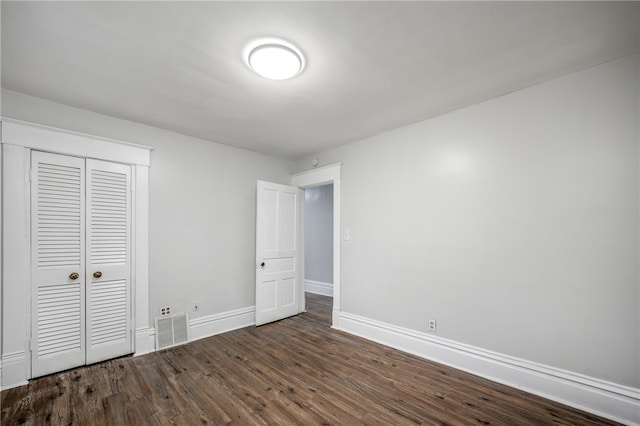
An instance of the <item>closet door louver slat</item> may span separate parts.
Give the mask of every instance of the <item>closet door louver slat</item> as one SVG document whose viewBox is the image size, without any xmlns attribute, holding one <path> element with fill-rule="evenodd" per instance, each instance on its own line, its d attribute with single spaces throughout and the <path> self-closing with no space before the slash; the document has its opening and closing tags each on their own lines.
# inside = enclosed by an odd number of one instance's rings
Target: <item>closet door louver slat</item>
<svg viewBox="0 0 640 426">
<path fill-rule="evenodd" d="M 106 282 L 101 283 L 100 287 L 93 290 L 91 308 L 92 320 L 91 327 L 92 331 L 91 338 L 91 345 L 96 346 L 105 343 L 126 342 L 127 334 L 127 323 L 124 317 L 127 313 L 126 305 L 127 301 L 126 280 L 116 280 L 118 281 Z"/>
</svg>

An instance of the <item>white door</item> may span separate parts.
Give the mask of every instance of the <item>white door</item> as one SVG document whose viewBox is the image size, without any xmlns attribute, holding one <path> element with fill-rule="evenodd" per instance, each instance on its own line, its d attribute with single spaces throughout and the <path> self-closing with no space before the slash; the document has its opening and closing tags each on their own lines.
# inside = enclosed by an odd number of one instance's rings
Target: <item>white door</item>
<svg viewBox="0 0 640 426">
<path fill-rule="evenodd" d="M 299 188 L 262 181 L 257 182 L 256 251 L 256 326 L 298 314 L 300 310 L 301 273 L 299 264 L 300 252 L 299 220 L 302 214 L 303 204 L 302 192 Z"/>
<path fill-rule="evenodd" d="M 85 241 L 85 206 L 84 202 L 85 184 L 85 159 L 37 152 L 32 152 L 31 226 L 32 242 L 31 270 L 32 277 L 32 376 L 35 377 L 85 364 L 85 325 L 84 321 L 85 279 L 84 271 Z"/>
<path fill-rule="evenodd" d="M 86 360 L 88 364 L 131 353 L 131 308 L 130 297 L 131 277 L 130 252 L 131 194 L 131 166 L 87 159 L 87 224 L 86 281 L 87 285 L 86 334 Z"/>
<path fill-rule="evenodd" d="M 38 376 L 131 353 L 130 270 L 131 175 L 129 166 L 33 151 L 32 156 L 32 345 L 32 377 Z"/>
</svg>

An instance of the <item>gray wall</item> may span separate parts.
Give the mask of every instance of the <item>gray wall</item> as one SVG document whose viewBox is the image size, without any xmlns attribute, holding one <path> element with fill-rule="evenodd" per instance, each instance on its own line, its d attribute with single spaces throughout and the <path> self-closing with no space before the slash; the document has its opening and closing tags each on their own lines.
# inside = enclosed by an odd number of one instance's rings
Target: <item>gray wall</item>
<svg viewBox="0 0 640 426">
<path fill-rule="evenodd" d="M 194 318 L 254 305 L 255 301 L 255 219 L 256 181 L 260 179 L 285 184 L 290 182 L 287 161 L 194 138 L 160 129 L 58 104 L 10 91 L 2 90 L 2 112 L 3 116 L 155 147 L 151 157 L 150 181 L 150 318 L 156 317 L 160 306 L 171 305 L 175 311 L 185 311 L 191 301 L 200 302 L 200 312 L 190 315 Z"/>
<path fill-rule="evenodd" d="M 304 217 L 305 247 L 304 255 L 305 259 L 305 279 L 317 281 L 324 283 L 333 283 L 333 185 L 326 185 L 305 189 L 305 213 Z"/>
<path fill-rule="evenodd" d="M 633 387 L 640 387 L 639 186 L 638 77 L 640 73 L 638 55 L 554 80 L 492 100 L 315 155 L 322 166 L 343 161 L 341 185 L 341 230 L 350 230 L 351 240 L 341 242 L 341 298 L 343 311 L 425 332 L 428 318 L 436 318 L 441 337 Z M 292 171 L 310 169 L 311 156 L 296 163 Z"/>
</svg>

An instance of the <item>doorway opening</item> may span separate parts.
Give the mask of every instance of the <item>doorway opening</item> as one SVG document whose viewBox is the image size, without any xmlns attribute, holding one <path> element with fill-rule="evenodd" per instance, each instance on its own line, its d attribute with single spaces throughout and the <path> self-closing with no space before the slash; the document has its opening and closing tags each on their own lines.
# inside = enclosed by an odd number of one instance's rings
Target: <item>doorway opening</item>
<svg viewBox="0 0 640 426">
<path fill-rule="evenodd" d="M 292 185 L 305 190 L 328 185 L 332 186 L 332 197 L 333 201 L 332 206 L 333 213 L 331 242 L 332 246 L 332 272 L 331 291 L 332 295 L 331 318 L 331 327 L 340 329 L 340 219 L 341 163 L 335 164 L 298 173 L 291 176 Z M 306 292 L 302 290 L 300 304 L 301 311 L 304 311 L 306 303 L 305 298 Z M 306 260 L 306 256 L 303 249 L 301 266 L 304 272 Z M 305 233 L 301 232 L 302 236 L 301 247 L 305 248 Z M 306 279 L 306 272 L 302 275 Z M 315 290 L 318 290 L 317 285 Z"/>
<path fill-rule="evenodd" d="M 331 315 L 333 308 L 333 210 L 333 183 L 325 185 L 313 187 L 305 189 L 304 199 L 304 285 L 306 310 L 317 317 L 321 321 L 331 325 Z"/>
</svg>

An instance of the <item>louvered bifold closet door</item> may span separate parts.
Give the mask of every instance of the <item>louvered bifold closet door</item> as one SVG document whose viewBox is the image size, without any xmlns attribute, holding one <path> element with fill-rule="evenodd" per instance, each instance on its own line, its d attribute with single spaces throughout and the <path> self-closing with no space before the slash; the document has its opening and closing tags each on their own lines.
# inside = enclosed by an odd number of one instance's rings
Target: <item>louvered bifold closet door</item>
<svg viewBox="0 0 640 426">
<path fill-rule="evenodd" d="M 87 289 L 87 341 L 86 345 L 87 363 L 92 363 L 132 353 L 131 325 L 131 237 L 131 166 L 87 159 L 87 267 L 86 271 Z"/>
<path fill-rule="evenodd" d="M 31 225 L 32 247 L 31 265 L 32 277 L 32 342 L 32 376 L 35 377 L 85 364 L 85 331 L 84 316 L 85 282 L 84 268 L 85 246 L 84 200 L 85 184 L 85 159 L 32 151 L 31 180 Z"/>
</svg>

